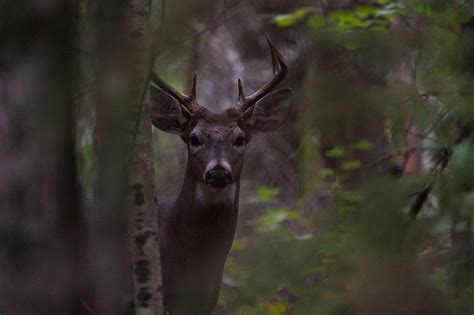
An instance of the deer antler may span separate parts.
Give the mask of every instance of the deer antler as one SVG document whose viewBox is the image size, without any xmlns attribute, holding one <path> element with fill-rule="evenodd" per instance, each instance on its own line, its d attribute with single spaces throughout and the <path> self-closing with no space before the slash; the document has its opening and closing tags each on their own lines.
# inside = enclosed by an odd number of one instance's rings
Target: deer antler
<svg viewBox="0 0 474 315">
<path fill-rule="evenodd" d="M 154 83 L 163 90 L 178 100 L 185 108 L 189 113 L 193 114 L 199 110 L 200 106 L 196 101 L 196 84 L 197 74 L 195 73 L 193 78 L 193 82 L 191 90 L 191 95 L 187 95 L 180 92 L 161 79 L 156 73 L 152 72 L 152 76 L 151 79 L 153 83 Z"/>
<path fill-rule="evenodd" d="M 247 97 L 244 96 L 244 94 L 241 80 L 238 78 L 239 102 L 237 106 L 238 111 L 242 114 L 244 113 L 263 97 L 270 92 L 287 76 L 288 68 L 284 61 L 282 56 L 273 43 L 268 35 L 266 34 L 267 39 L 268 43 L 271 53 L 272 62 L 274 73 L 278 64 L 280 69 L 270 81 L 265 84 L 253 94 Z"/>
</svg>

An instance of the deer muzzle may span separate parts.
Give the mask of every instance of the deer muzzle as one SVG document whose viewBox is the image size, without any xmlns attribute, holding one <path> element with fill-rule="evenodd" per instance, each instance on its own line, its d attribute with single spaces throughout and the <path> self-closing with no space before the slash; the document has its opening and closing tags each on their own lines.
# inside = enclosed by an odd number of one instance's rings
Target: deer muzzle
<svg viewBox="0 0 474 315">
<path fill-rule="evenodd" d="M 204 178 L 206 183 L 207 184 L 213 188 L 223 188 L 232 183 L 233 179 L 232 173 L 231 173 L 230 169 L 225 167 L 225 166 L 219 164 L 213 167 L 206 171 Z"/>
</svg>

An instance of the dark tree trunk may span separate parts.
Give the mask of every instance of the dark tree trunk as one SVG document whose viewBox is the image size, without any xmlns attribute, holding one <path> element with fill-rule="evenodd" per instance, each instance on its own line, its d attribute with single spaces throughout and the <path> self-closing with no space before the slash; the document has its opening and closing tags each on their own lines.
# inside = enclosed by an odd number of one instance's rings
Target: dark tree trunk
<svg viewBox="0 0 474 315">
<path fill-rule="evenodd" d="M 83 251 L 81 234 L 82 228 L 82 216 L 79 210 L 74 155 L 74 82 L 75 60 L 71 53 L 76 48 L 76 1 L 49 1 L 46 6 L 44 1 L 5 1 L 1 6 L 2 22 L 7 21 L 8 27 L 2 26 L 0 65 L 0 136 L 1 140 L 0 153 L 0 311 L 7 314 L 76 314 L 80 313 L 81 287 L 81 274 Z"/>
<path fill-rule="evenodd" d="M 126 201 L 129 150 L 131 135 L 131 131 L 127 130 L 129 120 L 133 120 L 128 109 L 130 105 L 130 88 L 128 84 L 128 65 L 129 48 L 127 44 L 126 28 L 124 15 L 125 7 L 122 1 L 120 6 L 114 1 L 96 1 L 95 15 L 93 19 L 94 41 L 93 55 L 95 59 L 92 66 L 94 80 L 92 97 L 95 109 L 95 131 L 94 145 L 98 168 L 98 176 L 96 181 L 94 206 L 90 213 L 90 228 L 88 237 L 89 255 L 92 276 L 90 298 L 94 314 L 123 314 L 127 305 L 131 305 L 131 297 L 132 287 L 128 248 L 128 219 Z"/>
</svg>

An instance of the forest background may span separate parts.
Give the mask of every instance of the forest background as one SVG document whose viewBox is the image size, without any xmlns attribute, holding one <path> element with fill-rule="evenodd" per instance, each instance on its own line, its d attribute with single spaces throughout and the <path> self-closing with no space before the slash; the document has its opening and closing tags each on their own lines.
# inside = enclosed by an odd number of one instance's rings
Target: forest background
<svg viewBox="0 0 474 315">
<path fill-rule="evenodd" d="M 186 158 L 185 144 L 177 137 L 152 129 L 147 117 L 147 88 L 151 70 L 183 91 L 188 91 L 194 71 L 199 77 L 197 92 L 199 103 L 218 112 L 237 102 L 237 79 L 241 77 L 248 92 L 254 90 L 273 75 L 265 34 L 271 37 L 289 65 L 289 76 L 282 85 L 293 88 L 295 94 L 292 113 L 287 124 L 276 133 L 255 137 L 247 149 L 241 189 L 238 231 L 227 263 L 216 314 L 474 314 L 473 234 L 474 200 L 474 1 L 405 0 L 269 1 L 232 0 L 216 1 L 105 1 L 83 0 L 69 1 L 23 0 L 0 2 L 0 264 L 0 310 L 34 313 L 37 309 L 66 314 L 94 308 L 99 314 L 118 314 L 134 273 L 129 266 L 141 251 L 128 241 L 128 235 L 153 227 L 132 226 L 129 217 L 153 207 L 154 190 L 174 194 L 181 186 Z M 138 195 L 145 199 L 145 206 L 132 210 Z M 131 177 L 144 185 L 133 187 Z"/>
</svg>

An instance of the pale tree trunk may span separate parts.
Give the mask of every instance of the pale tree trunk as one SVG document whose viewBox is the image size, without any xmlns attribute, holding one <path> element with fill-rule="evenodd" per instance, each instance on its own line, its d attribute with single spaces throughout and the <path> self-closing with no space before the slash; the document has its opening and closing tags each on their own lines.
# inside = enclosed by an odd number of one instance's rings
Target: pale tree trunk
<svg viewBox="0 0 474 315">
<path fill-rule="evenodd" d="M 129 242 L 134 292 L 134 304 L 136 309 L 149 310 L 149 314 L 163 314 L 163 299 L 160 254 L 159 250 L 156 206 L 154 202 L 153 163 L 153 157 L 151 147 L 151 129 L 148 112 L 144 110 L 138 127 L 130 173 L 129 188 L 130 231 Z"/>
<path fill-rule="evenodd" d="M 143 104 L 145 94 L 147 90 L 153 58 L 152 43 L 154 33 L 150 24 L 150 0 L 128 0 L 127 7 L 128 37 L 134 49 L 129 62 L 134 66 L 131 73 L 131 78 L 134 85 L 132 111 L 138 112 L 137 122 L 134 127 L 135 131 L 132 147 L 129 183 L 128 205 L 129 209 L 129 245 L 132 268 L 132 276 L 134 292 L 134 305 L 137 312 L 156 315 L 163 314 L 163 300 L 160 253 L 159 251 L 158 234 L 157 209 L 154 200 L 155 189 L 154 184 L 154 162 L 152 147 L 152 126 L 147 105 Z"/>
</svg>

